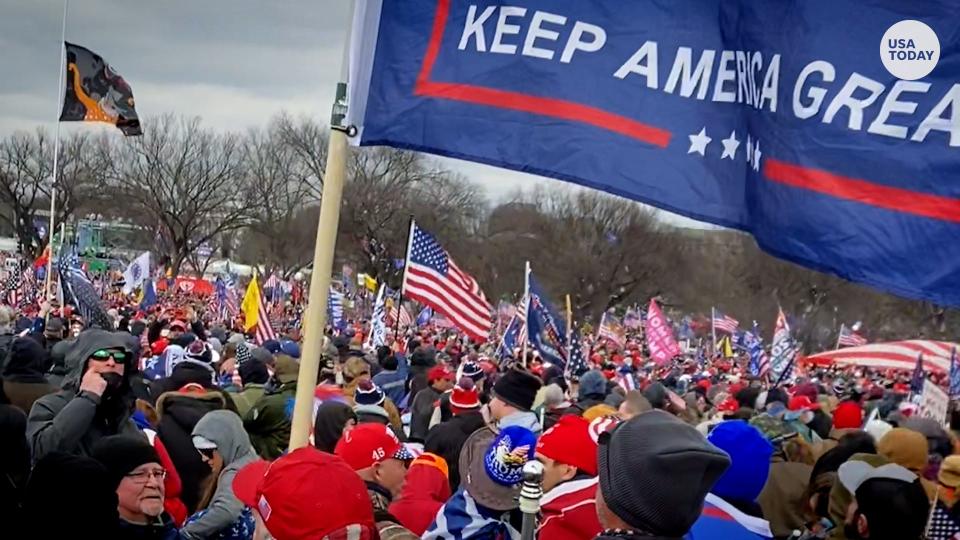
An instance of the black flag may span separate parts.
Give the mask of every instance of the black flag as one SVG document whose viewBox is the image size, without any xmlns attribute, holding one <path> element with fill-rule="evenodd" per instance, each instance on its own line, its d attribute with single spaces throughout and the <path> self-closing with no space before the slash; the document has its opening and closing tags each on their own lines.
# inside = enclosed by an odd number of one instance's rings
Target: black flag
<svg viewBox="0 0 960 540">
<path fill-rule="evenodd" d="M 143 135 L 137 113 L 131 88 L 122 77 L 118 74 L 98 55 L 86 48 L 66 42 L 66 80 L 63 109 L 59 121 L 76 121 L 107 122 L 115 125 L 127 136 Z"/>
</svg>

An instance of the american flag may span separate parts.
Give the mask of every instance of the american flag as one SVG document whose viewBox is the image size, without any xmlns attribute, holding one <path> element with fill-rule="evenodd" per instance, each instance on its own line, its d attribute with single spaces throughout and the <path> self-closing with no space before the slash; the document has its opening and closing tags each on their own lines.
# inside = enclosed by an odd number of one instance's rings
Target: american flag
<svg viewBox="0 0 960 540">
<path fill-rule="evenodd" d="M 579 329 L 574 327 L 571 331 L 569 344 L 570 350 L 566 371 L 569 376 L 579 376 L 589 370 L 586 360 L 586 355 L 584 351 Z"/>
<path fill-rule="evenodd" d="M 460 270 L 449 255 L 441 246 L 434 237 L 412 222 L 402 292 L 404 296 L 429 306 L 446 317 L 469 336 L 478 340 L 488 340 L 492 327 L 492 307 L 473 278 Z"/>
<path fill-rule="evenodd" d="M 527 341 L 528 333 L 527 320 L 529 309 L 529 299 L 525 296 L 521 301 L 519 307 L 515 310 L 515 315 L 517 319 L 518 329 L 515 346 L 522 348 Z"/>
<path fill-rule="evenodd" d="M 868 343 L 867 339 L 862 336 L 851 328 L 846 327 L 846 325 L 842 323 L 839 335 L 838 343 L 840 347 L 857 347 L 865 345 Z"/>
<path fill-rule="evenodd" d="M 598 336 L 602 339 L 606 339 L 610 341 L 620 348 L 624 348 L 626 340 L 624 327 L 616 317 L 610 313 L 603 313 L 599 327 Z"/>
<path fill-rule="evenodd" d="M 953 540 L 960 537 L 960 525 L 947 509 L 938 501 L 936 504 L 929 523 L 927 539 L 931 540 Z"/>
<path fill-rule="evenodd" d="M 715 330 L 722 331 L 731 334 L 735 333 L 739 325 L 739 321 L 722 313 L 718 310 L 713 310 L 713 318 L 712 323 Z"/>
<path fill-rule="evenodd" d="M 3 300 L 9 305 L 16 308 L 19 304 L 22 297 L 22 282 L 20 274 L 15 271 L 11 271 L 3 286 Z"/>
<path fill-rule="evenodd" d="M 617 384 L 627 392 L 639 389 L 636 379 L 632 371 L 628 368 L 617 372 L 616 379 Z"/>
<path fill-rule="evenodd" d="M 275 272 L 264 282 L 263 289 L 275 289 L 279 287 L 280 280 Z"/>
<path fill-rule="evenodd" d="M 399 318 L 399 326 L 402 328 L 407 328 L 413 324 L 413 319 L 406 307 L 395 303 L 391 309 L 388 320 L 388 326 L 393 326 Z"/>
</svg>

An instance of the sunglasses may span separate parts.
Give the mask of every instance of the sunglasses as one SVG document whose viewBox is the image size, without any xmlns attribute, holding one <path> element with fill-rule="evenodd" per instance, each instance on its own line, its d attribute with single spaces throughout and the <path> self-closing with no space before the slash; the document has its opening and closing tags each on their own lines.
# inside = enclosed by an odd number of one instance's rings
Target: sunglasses
<svg viewBox="0 0 960 540">
<path fill-rule="evenodd" d="M 102 349 L 94 352 L 91 356 L 92 359 L 99 361 L 106 361 L 112 358 L 115 362 L 120 363 L 124 362 L 127 357 L 127 353 L 122 351 L 115 351 Z"/>
<path fill-rule="evenodd" d="M 213 460 L 214 454 L 215 453 L 217 449 L 215 448 L 207 448 L 203 449 L 198 449 L 201 455 L 202 455 L 209 460 Z"/>
</svg>

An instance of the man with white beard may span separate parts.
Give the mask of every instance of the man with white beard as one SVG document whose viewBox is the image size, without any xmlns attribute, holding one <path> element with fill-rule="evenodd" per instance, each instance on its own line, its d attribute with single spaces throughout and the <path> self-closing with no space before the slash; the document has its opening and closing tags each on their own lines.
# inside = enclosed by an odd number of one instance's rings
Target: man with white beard
<svg viewBox="0 0 960 540">
<path fill-rule="evenodd" d="M 165 493 L 164 480 L 167 473 L 155 449 L 143 438 L 126 435 L 103 437 L 93 448 L 92 456 L 106 467 L 116 487 L 120 520 L 119 527 L 121 537 L 127 539 L 175 540 L 178 536 L 178 531 L 170 516 L 164 510 Z"/>
</svg>

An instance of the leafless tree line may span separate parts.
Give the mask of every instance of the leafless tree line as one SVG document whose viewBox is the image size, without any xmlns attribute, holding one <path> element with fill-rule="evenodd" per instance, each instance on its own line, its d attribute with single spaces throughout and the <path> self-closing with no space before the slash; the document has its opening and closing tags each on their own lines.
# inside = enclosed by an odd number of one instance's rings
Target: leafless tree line
<svg viewBox="0 0 960 540">
<path fill-rule="evenodd" d="M 493 207 L 481 187 L 438 165 L 437 161 L 421 154 L 385 148 L 351 150 L 337 245 L 338 261 L 398 287 L 402 273 L 396 260 L 403 258 L 410 218 L 437 235 L 462 267 L 475 274 L 490 298 L 514 301 L 522 291 L 524 263 L 530 261 L 535 276 L 559 304 L 569 293 L 577 320 L 596 320 L 605 309 L 645 303 L 657 295 L 669 311 L 708 314 L 714 305 L 749 325 L 754 318 L 769 336 L 778 305 L 793 316 L 801 340 L 822 347 L 835 340 L 838 324 L 862 321 L 871 339 L 924 335 L 947 339 L 960 322 L 957 312 L 927 303 L 903 300 L 773 258 L 761 252 L 750 237 L 729 231 L 674 228 L 645 206 L 597 192 L 560 186 L 518 191 Z M 58 222 L 93 213 L 135 225 L 142 249 L 150 249 L 176 273 L 186 266 L 202 273 L 212 257 L 225 256 L 286 278 L 307 267 L 312 257 L 327 150 L 327 128 L 314 120 L 280 114 L 262 128 L 242 133 L 221 133 L 203 126 L 200 120 L 165 116 L 144 122 L 144 137 L 122 139 L 116 133 L 68 136 L 61 145 L 59 183 L 52 187 L 52 140 L 45 132 L 17 133 L 0 141 L 0 223 L 15 234 L 26 257 L 37 257 L 47 240 L 37 234 L 35 222 L 44 215 L 52 188 L 57 190 Z"/>
</svg>

